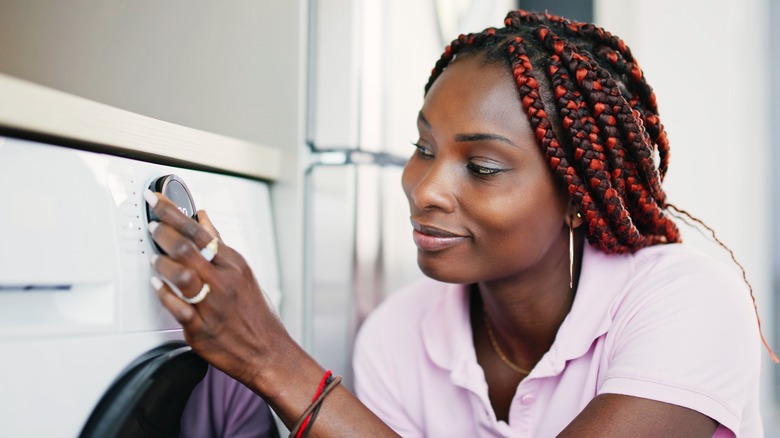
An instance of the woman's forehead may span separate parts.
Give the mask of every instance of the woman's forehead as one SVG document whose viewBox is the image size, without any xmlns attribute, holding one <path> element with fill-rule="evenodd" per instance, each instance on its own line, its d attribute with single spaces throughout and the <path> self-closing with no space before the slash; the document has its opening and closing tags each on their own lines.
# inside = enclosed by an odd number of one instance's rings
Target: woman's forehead
<svg viewBox="0 0 780 438">
<path fill-rule="evenodd" d="M 421 112 L 424 120 L 433 125 L 437 118 L 436 112 L 447 112 L 449 118 L 457 116 L 470 119 L 492 119 L 517 118 L 523 111 L 516 86 L 508 69 L 499 64 L 486 64 L 479 57 L 473 56 L 460 59 L 447 68 L 432 86 L 426 96 Z"/>
</svg>

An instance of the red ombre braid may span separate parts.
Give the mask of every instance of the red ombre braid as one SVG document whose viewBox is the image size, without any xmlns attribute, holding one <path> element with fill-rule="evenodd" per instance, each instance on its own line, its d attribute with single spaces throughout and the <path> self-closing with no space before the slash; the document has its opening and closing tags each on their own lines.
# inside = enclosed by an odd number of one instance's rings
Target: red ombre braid
<svg viewBox="0 0 780 438">
<path fill-rule="evenodd" d="M 584 163 L 579 167 L 589 174 L 587 179 L 602 186 L 594 192 L 604 194 L 603 203 L 611 217 L 619 240 L 634 248 L 639 248 L 654 244 L 680 240 L 679 233 L 657 204 L 665 203 L 665 196 L 660 185 L 660 178 L 654 166 L 650 141 L 642 126 L 640 115 L 632 109 L 621 94 L 617 83 L 608 72 L 591 61 L 586 52 L 579 53 L 575 46 L 551 33 L 549 28 L 542 26 L 538 32 L 543 45 L 555 53 L 551 58 L 551 65 L 557 67 L 551 75 L 557 95 L 561 89 L 568 91 L 556 101 L 560 112 L 565 112 L 568 106 L 578 107 L 583 127 L 588 127 L 590 132 L 572 133 L 575 158 L 583 154 Z M 649 215 L 636 215 L 636 226 L 641 228 L 643 232 L 638 231 L 624 204 L 649 213 Z M 611 162 L 605 161 L 601 138 L 610 154 Z M 572 83 L 565 71 L 573 71 L 577 80 L 577 84 Z M 589 159 L 588 149 L 596 150 L 595 161 Z M 635 160 L 625 163 L 626 151 Z M 565 60 L 566 70 L 560 64 L 561 56 Z M 637 184 L 637 178 L 642 178 L 647 184 Z M 582 92 L 587 98 L 588 103 L 583 102 Z M 624 139 L 630 147 L 624 150 Z M 637 177 L 637 164 L 642 171 Z M 627 193 L 627 184 L 631 189 Z"/>
<path fill-rule="evenodd" d="M 626 248 L 619 248 L 619 244 L 612 231 L 609 222 L 604 216 L 605 209 L 597 207 L 595 198 L 604 199 L 605 188 L 595 173 L 604 174 L 601 158 L 588 153 L 593 160 L 588 163 L 585 175 L 580 175 L 571 164 L 567 155 L 557 138 L 540 96 L 538 83 L 534 77 L 531 63 L 524 48 L 522 37 L 517 37 L 509 43 L 508 51 L 512 57 L 511 63 L 515 80 L 517 84 L 523 106 L 538 140 L 550 161 L 550 165 L 567 184 L 569 192 L 575 200 L 580 199 L 580 205 L 589 228 L 588 237 L 592 244 L 611 249 L 611 252 L 625 252 Z M 580 124 L 580 116 L 570 117 L 569 111 L 579 111 L 579 105 L 570 99 L 564 106 L 561 119 L 562 126 L 574 134 L 569 138 L 573 145 L 583 143 L 577 128 Z M 580 160 L 588 160 L 584 153 L 580 153 Z M 564 90 L 556 86 L 556 94 Z M 587 180 L 588 186 L 584 185 Z"/>
<path fill-rule="evenodd" d="M 588 183 L 590 192 L 596 196 L 602 210 L 607 214 L 609 229 L 599 230 L 601 235 L 591 236 L 591 240 L 599 240 L 610 247 L 613 252 L 627 252 L 633 247 L 638 248 L 644 246 L 641 242 L 642 237 L 634 225 L 623 199 L 625 195 L 625 185 L 622 180 L 620 170 L 613 172 L 619 177 L 614 179 L 611 170 L 614 166 L 608 161 L 602 139 L 602 129 L 615 126 L 616 120 L 598 97 L 604 95 L 600 83 L 588 77 L 595 75 L 586 57 L 578 54 L 572 46 L 551 33 L 550 29 L 543 26 L 537 32 L 543 44 L 554 53 L 550 58 L 550 75 L 556 95 L 557 108 L 562 116 L 563 127 L 569 131 L 574 158 Z M 595 112 L 590 112 L 583 93 L 589 93 L 592 100 L 597 99 Z M 573 71 L 580 88 L 576 87 L 568 71 Z"/>
<path fill-rule="evenodd" d="M 627 45 L 618 37 L 592 24 L 580 23 L 571 24 L 565 19 L 548 15 L 552 19 L 564 25 L 567 30 L 575 35 L 580 34 L 602 44 L 596 47 L 595 54 L 610 63 L 614 69 L 629 79 L 627 85 L 633 85 L 632 90 L 637 96 L 628 101 L 631 107 L 642 112 L 642 116 L 652 143 L 656 144 L 659 155 L 659 164 L 658 171 L 662 181 L 665 176 L 669 162 L 669 145 L 664 128 L 659 119 L 656 97 L 652 87 L 648 84 L 638 63 L 633 57 Z"/>
</svg>

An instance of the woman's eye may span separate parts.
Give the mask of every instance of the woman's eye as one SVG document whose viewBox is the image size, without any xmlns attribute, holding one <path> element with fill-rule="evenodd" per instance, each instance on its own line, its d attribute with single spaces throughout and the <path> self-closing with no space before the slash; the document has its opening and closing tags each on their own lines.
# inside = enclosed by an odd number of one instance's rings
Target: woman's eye
<svg viewBox="0 0 780 438">
<path fill-rule="evenodd" d="M 468 163 L 467 167 L 469 171 L 476 175 L 481 176 L 487 176 L 496 174 L 501 172 L 505 170 L 505 169 L 496 168 L 481 166 L 474 163 Z"/>
<path fill-rule="evenodd" d="M 425 157 L 433 157 L 433 153 L 431 149 L 426 146 L 422 145 L 418 143 L 412 143 L 415 148 L 417 149 L 417 153 L 422 156 Z"/>
</svg>

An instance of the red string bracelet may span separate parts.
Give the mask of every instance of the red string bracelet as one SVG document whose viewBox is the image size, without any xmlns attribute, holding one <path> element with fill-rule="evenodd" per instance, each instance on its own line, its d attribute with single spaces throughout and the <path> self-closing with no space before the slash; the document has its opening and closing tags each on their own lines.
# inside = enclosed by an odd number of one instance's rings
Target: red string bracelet
<svg viewBox="0 0 780 438">
<path fill-rule="evenodd" d="M 301 438 L 305 429 L 306 429 L 311 417 L 311 409 L 307 409 L 309 412 L 305 417 L 302 422 L 300 420 L 298 423 L 293 429 L 294 435 L 295 438 Z M 317 391 L 312 399 L 312 404 L 316 402 L 320 397 L 326 385 L 326 383 L 331 376 L 333 371 L 327 370 L 325 374 L 321 380 L 319 385 Z M 291 436 L 293 435 L 291 432 Z"/>
</svg>

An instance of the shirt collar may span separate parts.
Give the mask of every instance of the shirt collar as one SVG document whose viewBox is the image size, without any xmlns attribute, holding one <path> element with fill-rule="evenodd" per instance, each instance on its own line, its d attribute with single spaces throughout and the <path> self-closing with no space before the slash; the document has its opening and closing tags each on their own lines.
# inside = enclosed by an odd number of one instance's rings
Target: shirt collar
<svg viewBox="0 0 780 438">
<path fill-rule="evenodd" d="M 586 354 L 595 340 L 607 332 L 612 322 L 615 304 L 627 284 L 634 275 L 633 257 L 629 255 L 606 254 L 586 244 L 584 248 L 580 279 L 571 310 L 562 323 L 549 352 L 545 355 L 537 366 L 547 367 L 549 373 L 558 374 L 563 370 L 567 361 L 578 358 Z"/>
<path fill-rule="evenodd" d="M 576 295 L 570 311 L 562 323 L 551 348 L 534 369 L 531 375 L 538 376 L 559 374 L 563 369 L 567 361 L 580 357 L 589 350 L 594 340 L 606 333 L 611 323 L 614 304 L 625 285 L 633 276 L 634 268 L 631 255 L 611 255 L 603 253 L 585 244 L 581 272 Z M 424 346 L 431 360 L 439 367 L 452 371 L 465 371 L 469 367 L 477 366 L 474 348 L 469 311 L 469 294 L 466 285 L 433 283 L 442 289 L 441 298 L 426 314 L 421 323 L 421 333 Z"/>
</svg>

